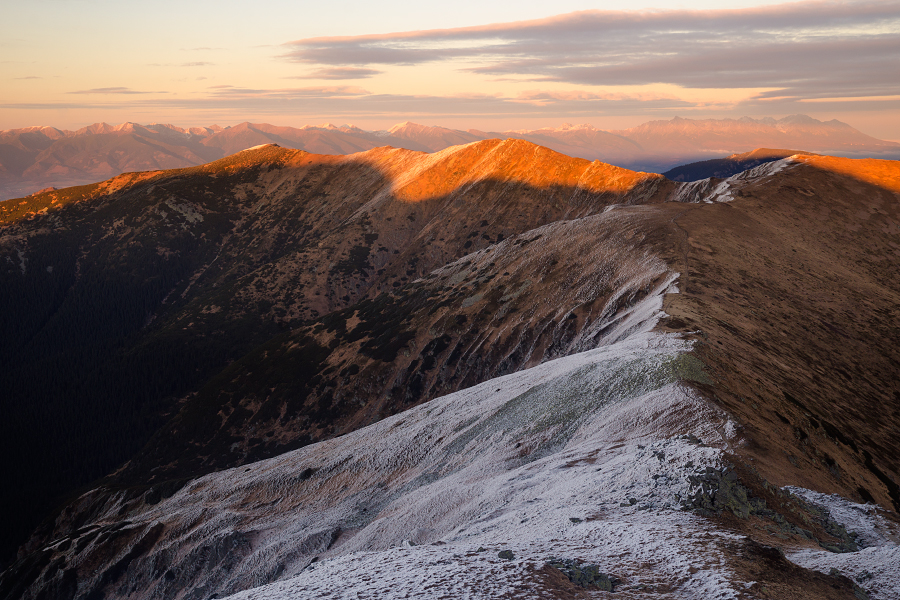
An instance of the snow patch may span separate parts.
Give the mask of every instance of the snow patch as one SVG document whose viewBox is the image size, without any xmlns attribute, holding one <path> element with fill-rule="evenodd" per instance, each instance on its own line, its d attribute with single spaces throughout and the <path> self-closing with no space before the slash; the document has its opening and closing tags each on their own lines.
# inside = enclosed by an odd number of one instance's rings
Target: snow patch
<svg viewBox="0 0 900 600">
<path fill-rule="evenodd" d="M 900 526 L 882 516 L 883 509 L 873 504 L 858 504 L 836 495 L 829 495 L 795 487 L 785 488 L 812 503 L 827 509 L 834 520 L 844 525 L 848 532 L 856 534 L 861 550 L 850 553 L 834 553 L 822 550 L 806 549 L 790 553 L 786 556 L 797 565 L 829 574 L 833 568 L 853 580 L 874 600 L 896 600 L 900 595 Z"/>
<path fill-rule="evenodd" d="M 836 494 L 825 494 L 797 487 L 787 487 L 786 489 L 814 504 L 823 507 L 829 511 L 833 519 L 845 526 L 848 532 L 857 535 L 861 546 L 882 545 L 892 543 L 900 543 L 900 526 L 882 516 L 884 509 L 877 505 L 871 504 L 859 504 L 848 500 Z"/>
<path fill-rule="evenodd" d="M 280 147 L 276 144 L 272 143 L 265 143 L 267 144 L 262 144 L 251 147 L 240 151 L 241 152 L 246 152 L 263 148 L 268 147 Z"/>
<path fill-rule="evenodd" d="M 799 163 L 799 155 L 795 155 L 775 161 L 762 164 L 717 182 L 712 177 L 692 182 L 682 183 L 671 196 L 670 201 L 690 203 L 710 203 L 728 202 L 734 199 L 733 188 L 743 182 L 770 177 Z"/>
</svg>

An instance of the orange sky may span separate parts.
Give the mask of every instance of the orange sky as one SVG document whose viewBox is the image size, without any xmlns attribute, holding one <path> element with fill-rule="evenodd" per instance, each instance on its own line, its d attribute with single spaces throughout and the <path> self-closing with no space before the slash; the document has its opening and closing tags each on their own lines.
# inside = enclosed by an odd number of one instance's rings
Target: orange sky
<svg viewBox="0 0 900 600">
<path fill-rule="evenodd" d="M 837 118 L 881 139 L 900 139 L 900 2 L 733 2 L 705 2 L 632 2 L 630 11 L 608 10 L 614 3 L 565 0 L 553 3 L 554 15 L 545 2 L 456 2 L 447 7 L 403 0 L 375 4 L 347 0 L 313 8 L 304 3 L 268 0 L 249 7 L 232 1 L 187 3 L 164 0 L 153 5 L 103 0 L 35 0 L 10 6 L 0 28 L 0 129 L 42 124 L 74 129 L 98 121 L 168 122 L 183 126 L 238 123 L 247 120 L 297 126 L 320 122 L 351 123 L 373 130 L 406 120 L 462 128 L 497 130 L 588 123 L 607 129 L 629 127 L 651 119 L 768 116 L 803 113 L 825 120 Z"/>
</svg>

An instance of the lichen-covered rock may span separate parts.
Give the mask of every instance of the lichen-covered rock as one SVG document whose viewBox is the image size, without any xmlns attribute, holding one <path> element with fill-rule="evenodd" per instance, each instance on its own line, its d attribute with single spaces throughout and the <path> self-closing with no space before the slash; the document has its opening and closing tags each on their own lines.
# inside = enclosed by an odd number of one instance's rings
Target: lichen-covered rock
<svg viewBox="0 0 900 600">
<path fill-rule="evenodd" d="M 688 477 L 692 494 L 682 501 L 682 510 L 694 510 L 702 516 L 719 516 L 726 510 L 743 520 L 755 515 L 770 520 L 779 528 L 776 536 L 786 540 L 791 534 L 815 541 L 823 548 L 834 553 L 854 552 L 860 549 L 853 535 L 847 532 L 845 527 L 833 519 L 827 509 L 810 503 L 786 491 L 773 488 L 766 482 L 762 482 L 766 488 L 790 499 L 795 506 L 794 512 L 807 524 L 817 524 L 826 535 L 835 538 L 834 542 L 821 540 L 809 530 L 792 523 L 782 514 L 768 508 L 765 499 L 754 497 L 731 466 L 718 470 L 711 467 Z"/>
<path fill-rule="evenodd" d="M 616 578 L 600 572 L 598 565 L 582 563 L 579 560 L 555 558 L 551 557 L 546 564 L 550 567 L 560 570 L 573 583 L 581 587 L 597 589 L 604 591 L 613 592 L 615 587 L 619 582 Z"/>
</svg>

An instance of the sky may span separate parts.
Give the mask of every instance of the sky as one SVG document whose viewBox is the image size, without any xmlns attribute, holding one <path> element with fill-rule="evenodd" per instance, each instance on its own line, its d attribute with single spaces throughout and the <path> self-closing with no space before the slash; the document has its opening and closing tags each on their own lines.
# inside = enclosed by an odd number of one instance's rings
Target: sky
<svg viewBox="0 0 900 600">
<path fill-rule="evenodd" d="M 492 131 L 586 123 L 605 129 L 627 128 L 653 119 L 765 117 L 802 113 L 825 120 L 836 118 L 878 138 L 900 140 L 900 0 L 773 2 L 769 1 L 633 0 L 628 3 L 573 0 L 461 0 L 434 2 L 419 0 L 244 1 L 220 0 L 133 2 L 129 0 L 0 0 L 0 130 L 43 124 L 72 130 L 96 122 L 170 123 L 181 126 L 231 125 L 246 121 L 298 126 L 329 122 L 379 130 L 403 121 Z"/>
</svg>

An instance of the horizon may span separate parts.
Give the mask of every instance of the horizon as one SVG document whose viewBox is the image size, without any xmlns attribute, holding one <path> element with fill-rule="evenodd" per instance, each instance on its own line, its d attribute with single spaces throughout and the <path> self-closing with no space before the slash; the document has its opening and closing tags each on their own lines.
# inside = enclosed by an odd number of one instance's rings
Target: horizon
<svg viewBox="0 0 900 600">
<path fill-rule="evenodd" d="M 60 127 L 49 123 L 34 124 L 0 130 L 7 131 L 35 128 L 54 128 L 62 131 L 75 132 L 95 126 L 104 126 L 119 128 L 130 124 L 144 127 L 161 126 L 178 128 L 186 131 L 192 128 L 215 128 L 228 129 L 245 124 L 252 125 L 269 125 L 302 129 L 314 128 L 327 129 L 355 128 L 370 132 L 386 132 L 396 127 L 409 124 L 426 127 L 443 128 L 460 131 L 476 131 L 489 132 L 491 131 L 469 127 L 448 127 L 444 124 L 420 122 L 409 119 L 393 122 L 389 125 L 381 128 L 360 127 L 357 123 L 327 121 L 314 123 L 308 122 L 301 125 L 287 125 L 264 121 L 254 121 L 245 119 L 224 125 L 220 123 L 177 123 L 161 121 L 152 121 L 140 122 L 131 120 L 110 122 L 102 120 L 84 124 L 77 128 Z M 684 117 L 676 114 L 669 118 L 657 118 L 641 121 L 637 126 L 651 122 L 666 122 L 679 120 L 698 121 L 710 120 L 715 121 L 739 121 L 747 119 L 758 121 L 771 118 L 777 121 L 795 116 L 816 118 L 808 114 L 795 113 L 772 117 L 768 115 L 761 117 L 746 115 L 735 117 L 725 117 L 718 119 L 714 117 Z M 603 129 L 586 122 L 571 122 L 567 121 L 538 127 L 521 128 L 525 131 L 544 129 L 558 130 L 591 127 Z M 838 119 L 815 119 L 822 123 L 836 121 L 852 126 L 852 124 L 843 122 Z M 512 132 L 516 129 L 507 129 L 502 132 Z"/>
<path fill-rule="evenodd" d="M 626 131 L 654 121 L 659 122 L 669 122 L 677 119 L 698 121 L 707 120 L 716 120 L 720 121 L 750 119 L 760 121 L 766 118 L 774 118 L 776 121 L 793 116 L 802 116 L 807 117 L 811 115 L 795 114 L 771 117 L 754 117 L 746 115 L 738 117 L 726 117 L 719 119 L 712 117 L 683 117 L 675 115 L 668 119 L 660 118 L 641 121 L 627 127 L 605 129 L 588 123 L 569 122 L 540 126 L 489 130 L 471 127 L 450 127 L 437 123 L 423 123 L 410 120 L 402 121 L 380 128 L 372 128 L 362 127 L 355 123 L 328 122 L 293 125 L 261 121 L 254 122 L 245 120 L 224 125 L 220 123 L 196 124 L 189 124 L 166 122 L 145 122 L 127 121 L 117 122 L 97 121 L 74 128 L 59 127 L 52 124 L 37 124 L 0 130 L 0 132 L 39 128 L 52 128 L 71 134 L 99 125 L 117 129 L 125 125 L 131 124 L 143 127 L 151 127 L 155 125 L 180 129 L 186 132 L 193 128 L 219 128 L 225 130 L 245 124 L 252 125 L 267 125 L 300 129 L 356 128 L 367 133 L 388 133 L 391 129 L 407 124 L 422 126 L 430 128 L 443 128 L 462 132 L 503 133 L 530 132 L 544 130 L 553 130 L 576 129 L 584 127 L 592 127 L 597 130 L 611 132 Z M 835 119 L 816 119 L 823 123 L 834 120 L 849 126 L 864 134 L 880 140 L 900 144 L 900 137 L 893 139 L 878 136 L 855 127 L 853 123 L 848 123 Z"/>
<path fill-rule="evenodd" d="M 566 122 L 610 130 L 626 129 L 651 120 L 783 117 L 801 113 L 823 121 L 838 119 L 869 135 L 891 141 L 900 139 L 900 84 L 895 75 L 900 56 L 900 2 L 769 1 L 745 0 L 717 10 L 709 1 L 636 1 L 628 11 L 606 9 L 611 3 L 563 0 L 550 11 L 538 2 L 497 2 L 488 7 L 466 0 L 447 8 L 396 0 L 376 8 L 353 0 L 330 6 L 300 7 L 277 0 L 268 0 L 253 11 L 203 1 L 185 7 L 166 0 L 151 14 L 140 13 L 136 4 L 40 1 L 11 7 L 2 31 L 0 130 L 44 125 L 73 131 L 97 122 L 169 123 L 183 128 L 251 122 L 297 127 L 327 122 L 352 124 L 366 130 L 382 130 L 404 121 L 463 130 L 504 131 L 557 127 Z"/>
</svg>

